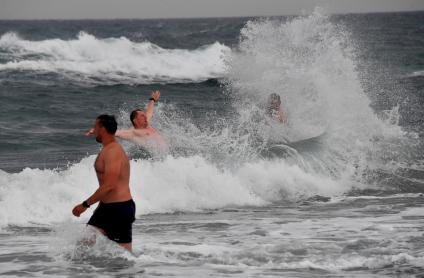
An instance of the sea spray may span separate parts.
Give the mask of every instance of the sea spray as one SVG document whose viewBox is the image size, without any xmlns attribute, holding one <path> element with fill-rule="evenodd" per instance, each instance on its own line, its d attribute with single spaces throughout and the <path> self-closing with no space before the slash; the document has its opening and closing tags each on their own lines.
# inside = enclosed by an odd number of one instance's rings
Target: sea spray
<svg viewBox="0 0 424 278">
<path fill-rule="evenodd" d="M 403 140 L 404 132 L 394 123 L 380 119 L 370 106 L 370 101 L 363 89 L 356 70 L 356 59 L 354 46 L 349 34 L 342 25 L 333 23 L 319 8 L 312 15 L 299 17 L 286 21 L 265 19 L 249 21 L 241 31 L 239 49 L 233 52 L 228 63 L 227 88 L 234 100 L 234 107 L 238 112 L 240 125 L 250 125 L 256 134 L 263 136 L 263 140 L 268 140 L 270 133 L 280 134 L 281 142 L 287 141 L 284 136 L 294 138 L 306 138 L 321 135 L 321 150 L 318 159 L 322 169 L 327 168 L 326 175 L 337 179 L 351 175 L 351 180 L 366 182 L 366 178 L 363 174 L 369 171 L 369 167 L 374 168 L 385 167 L 387 153 L 392 152 L 391 156 L 402 153 L 403 148 L 386 150 L 395 141 Z M 257 118 L 266 118 L 264 110 L 268 96 L 272 93 L 278 93 L 282 99 L 282 108 L 288 116 L 288 125 L 272 125 Z"/>
</svg>

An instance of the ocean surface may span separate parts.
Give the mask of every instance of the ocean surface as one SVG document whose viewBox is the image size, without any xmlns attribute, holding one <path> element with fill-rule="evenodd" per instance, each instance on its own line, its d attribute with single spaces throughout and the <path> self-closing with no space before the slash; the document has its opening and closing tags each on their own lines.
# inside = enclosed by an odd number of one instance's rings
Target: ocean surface
<svg viewBox="0 0 424 278">
<path fill-rule="evenodd" d="M 288 17 L 151 20 L 0 21 L 0 276 L 17 277 L 406 277 L 424 277 L 424 12 L 341 15 L 329 15 L 317 8 L 312 14 Z M 92 194 L 98 186 L 93 164 L 101 145 L 83 134 L 94 125 L 95 117 L 102 113 L 116 114 L 120 128 L 130 128 L 129 112 L 136 108 L 144 108 L 152 90 L 161 90 L 161 97 L 155 108 L 152 125 L 164 136 L 169 145 L 169 154 L 147 154 L 129 142 L 122 142 L 131 160 L 131 190 L 137 206 L 137 217 L 133 231 L 133 255 L 100 236 L 93 247 L 88 248 L 77 243 L 95 233 L 84 225 L 94 210 L 90 208 L 80 219 L 72 216 L 71 209 Z M 289 124 L 280 124 L 266 115 L 266 101 L 271 93 L 279 93 Z"/>
</svg>

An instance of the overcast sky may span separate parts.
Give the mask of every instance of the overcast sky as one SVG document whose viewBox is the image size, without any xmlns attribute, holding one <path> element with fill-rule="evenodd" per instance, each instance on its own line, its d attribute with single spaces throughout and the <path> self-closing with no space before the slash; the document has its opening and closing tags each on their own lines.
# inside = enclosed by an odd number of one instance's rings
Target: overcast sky
<svg viewBox="0 0 424 278">
<path fill-rule="evenodd" d="M 0 0 L 0 19 L 97 19 L 102 18 L 106 19 L 119 18 L 170 18 L 193 17 L 217 17 L 240 16 L 264 16 L 298 14 L 312 11 L 315 6 L 323 7 L 330 13 L 356 13 L 371 12 L 404 11 L 424 10 L 424 0 Z"/>
</svg>

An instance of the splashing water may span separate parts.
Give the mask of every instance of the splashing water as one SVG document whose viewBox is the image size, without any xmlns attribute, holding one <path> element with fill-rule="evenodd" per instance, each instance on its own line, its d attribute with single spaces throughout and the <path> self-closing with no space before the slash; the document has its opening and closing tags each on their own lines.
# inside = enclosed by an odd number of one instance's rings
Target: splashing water
<svg viewBox="0 0 424 278">
<path fill-rule="evenodd" d="M 356 188 L 368 188 L 378 172 L 396 170 L 409 156 L 405 149 L 413 147 L 412 139 L 396 125 L 396 110 L 388 111 L 386 119 L 380 119 L 369 106 L 370 102 L 362 89 L 355 66 L 354 50 L 348 32 L 317 10 L 310 16 L 297 18 L 284 22 L 269 20 L 249 21 L 242 30 L 238 49 L 227 55 L 225 87 L 229 94 L 235 112 L 227 117 L 205 115 L 203 121 L 208 124 L 206 128 L 196 124 L 170 104 L 162 104 L 157 107 L 154 124 L 168 139 L 171 149 L 169 156 L 156 160 L 132 160 L 132 176 L 131 186 L 136 199 L 141 200 L 138 214 L 183 211 L 194 211 L 232 206 L 260 206 L 284 200 L 296 201 L 316 195 L 333 196 L 349 192 Z M 94 157 L 90 156 L 64 170 L 48 170 L 26 169 L 16 175 L 0 171 L 0 202 L 3 208 L 0 214 L 0 225 L 61 222 L 70 219 L 68 203 L 76 203 L 93 191 L 97 183 L 92 167 Z M 70 56 L 72 51 L 60 52 L 59 45 L 77 52 L 75 59 L 83 57 L 77 46 L 87 41 L 115 49 L 115 44 L 134 53 L 145 48 L 164 53 L 151 45 L 132 43 L 125 39 L 98 40 L 84 33 L 75 41 L 48 40 L 31 45 L 18 38 L 10 39 L 11 34 L 2 36 L 0 45 L 17 53 L 22 50 L 40 52 L 47 48 L 50 57 Z M 268 139 L 273 132 L 298 139 L 321 134 L 318 146 L 304 149 L 286 148 L 283 156 L 264 156 L 263 151 L 269 149 Z M 264 103 L 270 93 L 280 93 L 289 118 L 288 126 L 269 125 L 264 112 Z M 214 46 L 222 53 L 223 46 Z M 128 112 L 123 110 L 121 121 Z M 41 193 L 49 190 L 49 197 Z"/>
<path fill-rule="evenodd" d="M 239 51 L 234 51 L 229 63 L 228 88 L 234 99 L 234 105 L 240 116 L 240 125 L 248 125 L 265 138 L 272 132 L 277 132 L 296 138 L 306 138 L 325 134 L 321 141 L 324 152 L 320 153 L 318 160 L 329 170 L 329 174 L 336 177 L 349 176 L 354 172 L 357 178 L 369 167 L 384 167 L 388 157 L 393 157 L 402 153 L 407 145 L 411 144 L 408 137 L 399 127 L 393 117 L 388 121 L 379 118 L 370 107 L 370 102 L 361 85 L 355 65 L 355 50 L 349 34 L 342 26 L 331 22 L 329 18 L 318 9 L 308 17 L 301 17 L 285 22 L 268 20 L 250 21 L 241 32 Z M 289 126 L 270 125 L 258 118 L 265 118 L 263 110 L 264 104 L 271 93 L 278 93 L 282 98 L 282 106 L 288 115 Z M 392 148 L 395 140 L 398 148 Z"/>
</svg>

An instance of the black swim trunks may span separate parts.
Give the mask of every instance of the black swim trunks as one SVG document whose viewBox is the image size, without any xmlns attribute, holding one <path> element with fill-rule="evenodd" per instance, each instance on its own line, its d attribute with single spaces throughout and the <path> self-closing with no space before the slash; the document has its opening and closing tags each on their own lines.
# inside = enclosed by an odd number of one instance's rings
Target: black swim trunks
<svg viewBox="0 0 424 278">
<path fill-rule="evenodd" d="M 118 243 L 132 243 L 132 224 L 135 220 L 135 204 L 132 199 L 127 201 L 122 202 L 108 203 L 100 203 L 89 220 L 87 224 L 97 227 L 105 231 L 106 235 L 109 239 L 114 241 Z"/>
</svg>

